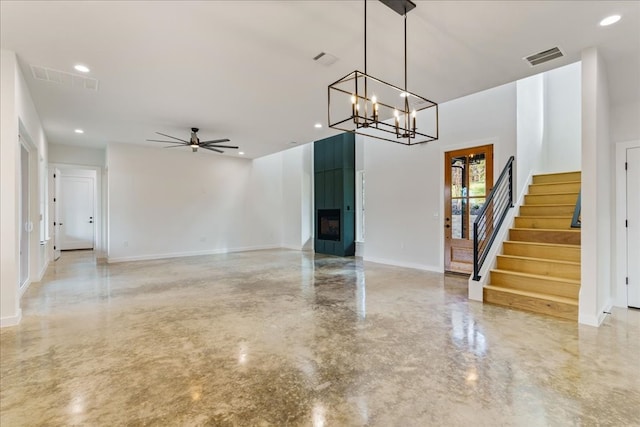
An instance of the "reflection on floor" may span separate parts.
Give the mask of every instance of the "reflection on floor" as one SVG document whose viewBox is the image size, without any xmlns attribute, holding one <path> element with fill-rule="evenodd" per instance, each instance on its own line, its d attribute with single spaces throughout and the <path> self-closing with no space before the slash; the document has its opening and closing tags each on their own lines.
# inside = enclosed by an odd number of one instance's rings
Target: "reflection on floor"
<svg viewBox="0 0 640 427">
<path fill-rule="evenodd" d="M 33 284 L 23 298 L 23 321 L 19 326 L 1 330 L 1 426 L 42 425 L 314 425 L 424 426 L 439 425 L 638 425 L 640 394 L 640 311 L 615 309 L 600 328 L 581 326 L 576 323 L 467 301 L 466 280 L 434 273 L 285 250 L 277 250 L 105 265 L 97 264 L 90 253 L 68 253 L 51 265 L 43 283 Z"/>
</svg>

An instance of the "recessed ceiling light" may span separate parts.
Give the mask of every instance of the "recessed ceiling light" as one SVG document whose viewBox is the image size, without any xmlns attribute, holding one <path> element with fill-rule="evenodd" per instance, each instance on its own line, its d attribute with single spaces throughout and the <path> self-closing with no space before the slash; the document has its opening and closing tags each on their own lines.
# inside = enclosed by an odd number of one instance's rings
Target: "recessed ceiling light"
<svg viewBox="0 0 640 427">
<path fill-rule="evenodd" d="M 316 128 L 322 128 L 322 124 L 321 123 L 317 123 L 313 126 Z"/>
<path fill-rule="evenodd" d="M 621 19 L 621 16 L 619 15 L 612 15 L 610 16 L 609 16 L 600 21 L 599 25 L 602 26 L 608 26 L 613 24 L 617 22 Z"/>
<path fill-rule="evenodd" d="M 82 134 L 85 132 L 81 129 L 75 129 L 74 132 L 78 134 Z"/>
<path fill-rule="evenodd" d="M 87 73 L 91 70 L 86 66 L 81 64 L 78 64 L 74 66 L 74 68 L 75 70 L 83 73 Z"/>
<path fill-rule="evenodd" d="M 240 155 L 244 155 L 245 153 L 241 151 L 237 153 Z"/>
</svg>

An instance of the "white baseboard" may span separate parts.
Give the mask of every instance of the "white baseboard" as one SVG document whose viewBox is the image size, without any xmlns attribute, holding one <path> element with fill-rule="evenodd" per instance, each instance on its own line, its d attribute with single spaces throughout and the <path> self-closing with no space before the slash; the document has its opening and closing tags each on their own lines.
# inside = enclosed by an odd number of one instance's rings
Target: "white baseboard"
<svg viewBox="0 0 640 427">
<path fill-rule="evenodd" d="M 439 273 L 443 273 L 444 272 L 442 268 L 438 266 L 434 266 L 430 265 L 393 260 L 373 257 L 366 257 L 362 257 L 365 262 L 369 262 L 388 265 L 394 266 L 414 269 Z"/>
<path fill-rule="evenodd" d="M 43 267 L 39 273 L 37 279 L 36 278 L 35 282 L 41 282 L 45 274 L 50 262 L 50 259 L 49 261 L 48 258 Z"/>
<path fill-rule="evenodd" d="M 19 324 L 21 320 L 22 316 L 22 310 L 18 308 L 18 312 L 15 316 L 5 317 L 0 318 L 0 328 L 15 326 Z"/>
<path fill-rule="evenodd" d="M 302 246 L 288 245 L 281 245 L 280 248 L 294 250 L 298 251 L 302 251 L 303 249 L 303 247 Z"/>
<path fill-rule="evenodd" d="M 181 252 L 173 253 L 155 254 L 121 257 L 107 257 L 107 263 L 114 263 L 136 261 L 154 260 L 163 259 L 207 255 L 214 255 L 227 253 L 253 251 L 258 250 L 277 249 L 282 246 L 277 245 L 265 245 L 261 246 L 254 246 L 231 248 L 200 251 Z"/>
</svg>

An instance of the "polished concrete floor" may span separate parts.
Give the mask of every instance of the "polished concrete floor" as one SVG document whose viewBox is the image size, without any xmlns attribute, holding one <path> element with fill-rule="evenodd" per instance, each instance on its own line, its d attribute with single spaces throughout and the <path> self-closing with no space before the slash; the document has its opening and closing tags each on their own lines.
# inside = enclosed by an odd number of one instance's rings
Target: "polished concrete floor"
<svg viewBox="0 0 640 427">
<path fill-rule="evenodd" d="M 320 426 L 487 426 L 640 425 L 640 311 L 615 309 L 600 328 L 580 326 L 572 322 L 466 301 L 466 280 L 427 272 L 285 250 L 275 250 L 96 266 L 92 253 L 67 253 L 50 267 L 43 282 L 33 284 L 22 298 L 23 320 L 19 326 L 0 330 L 1 358 L 0 426 L 117 426 L 124 425 L 193 426 L 201 425 L 240 426 L 287 425 Z"/>
</svg>

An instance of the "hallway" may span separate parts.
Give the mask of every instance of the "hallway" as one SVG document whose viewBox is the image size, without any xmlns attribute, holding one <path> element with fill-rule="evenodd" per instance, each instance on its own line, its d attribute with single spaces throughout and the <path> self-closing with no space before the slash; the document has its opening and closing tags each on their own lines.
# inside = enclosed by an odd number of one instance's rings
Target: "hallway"
<svg viewBox="0 0 640 427">
<path fill-rule="evenodd" d="M 637 425 L 640 396 L 640 310 L 615 309 L 600 328 L 467 301 L 467 279 L 458 277 L 290 250 L 261 251 L 113 264 L 96 264 L 92 252 L 68 252 L 50 266 L 42 283 L 34 283 L 22 298 L 23 320 L 19 326 L 0 330 L 1 426 L 229 425 L 390 426 L 470 425 Z"/>
</svg>

